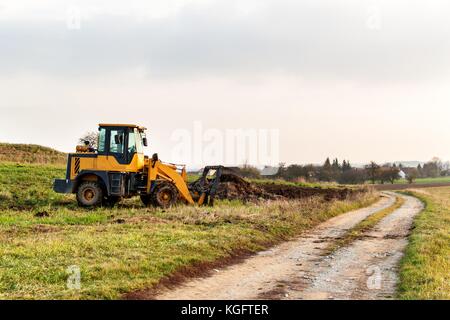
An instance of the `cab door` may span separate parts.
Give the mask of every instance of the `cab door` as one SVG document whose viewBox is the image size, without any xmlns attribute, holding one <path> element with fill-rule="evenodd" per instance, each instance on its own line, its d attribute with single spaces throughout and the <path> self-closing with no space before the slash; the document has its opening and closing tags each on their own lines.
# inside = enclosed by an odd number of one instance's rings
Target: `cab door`
<svg viewBox="0 0 450 320">
<path fill-rule="evenodd" d="M 118 164 L 124 165 L 129 164 L 127 153 L 127 148 L 126 144 L 128 139 L 127 140 L 128 135 L 127 128 L 111 128 L 109 131 L 110 135 L 109 142 L 108 157 L 114 157 Z"/>
<path fill-rule="evenodd" d="M 104 127 L 100 129 L 98 154 L 99 156 L 99 167 L 102 170 L 124 172 L 136 172 L 142 170 L 144 165 L 144 153 L 143 155 L 141 136 L 138 134 L 137 129 L 125 127 Z"/>
</svg>

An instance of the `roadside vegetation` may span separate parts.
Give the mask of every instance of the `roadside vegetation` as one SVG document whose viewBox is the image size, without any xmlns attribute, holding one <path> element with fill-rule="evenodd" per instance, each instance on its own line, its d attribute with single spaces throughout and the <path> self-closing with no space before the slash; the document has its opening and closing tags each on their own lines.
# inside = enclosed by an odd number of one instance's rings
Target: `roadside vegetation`
<svg viewBox="0 0 450 320">
<path fill-rule="evenodd" d="M 446 187 L 444 188 L 429 188 L 418 191 L 408 193 L 422 200 L 426 206 L 424 211 L 416 218 L 407 249 L 401 263 L 400 274 L 399 299 L 450 299 L 450 188 Z"/>
<path fill-rule="evenodd" d="M 212 263 L 238 255 L 257 251 L 298 234 L 332 217 L 344 212 L 369 205 L 378 199 L 377 195 L 369 192 L 360 194 L 351 199 L 327 201 L 317 197 L 292 201 L 274 201 L 244 204 L 238 201 L 218 201 L 214 208 L 206 207 L 180 206 L 166 210 L 142 207 L 138 199 L 126 200 L 114 208 L 101 208 L 90 210 L 78 208 L 74 196 L 57 194 L 52 191 L 52 180 L 65 174 L 65 167 L 4 163 L 0 164 L 0 298 L 59 299 L 116 299 L 129 292 L 153 286 L 162 279 L 178 271 L 204 263 Z M 68 269 L 72 265 L 81 270 L 81 290 L 67 289 Z"/>
</svg>

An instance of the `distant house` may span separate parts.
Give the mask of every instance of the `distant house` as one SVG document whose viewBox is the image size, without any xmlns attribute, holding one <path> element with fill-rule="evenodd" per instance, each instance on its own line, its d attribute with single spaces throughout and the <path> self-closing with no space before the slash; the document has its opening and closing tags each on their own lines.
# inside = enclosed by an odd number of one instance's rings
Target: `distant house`
<svg viewBox="0 0 450 320">
<path fill-rule="evenodd" d="M 413 172 L 417 170 L 415 167 L 403 167 L 402 170 L 403 174 L 404 172 L 405 178 L 409 176 L 411 172 Z"/>
<path fill-rule="evenodd" d="M 278 173 L 279 169 L 278 167 L 266 166 L 260 171 L 261 176 L 266 177 L 268 177 L 276 175 Z"/>
<path fill-rule="evenodd" d="M 407 175 L 403 170 L 400 170 L 398 174 L 401 179 L 405 179 Z"/>
</svg>

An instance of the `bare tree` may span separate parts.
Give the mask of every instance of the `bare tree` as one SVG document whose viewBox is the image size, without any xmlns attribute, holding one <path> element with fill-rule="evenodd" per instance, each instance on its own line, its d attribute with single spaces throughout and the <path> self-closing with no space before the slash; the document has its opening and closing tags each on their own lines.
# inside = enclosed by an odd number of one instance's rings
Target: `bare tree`
<svg viewBox="0 0 450 320">
<path fill-rule="evenodd" d="M 89 146 L 96 149 L 98 148 L 98 132 L 96 132 L 90 131 L 92 132 L 88 132 L 82 136 L 79 140 L 79 143 L 84 144 L 86 143 L 84 142 L 89 142 Z"/>
<path fill-rule="evenodd" d="M 410 184 L 414 183 L 417 178 L 419 173 L 417 169 L 415 168 L 411 168 L 408 172 L 406 178 L 409 184 Z"/>
<path fill-rule="evenodd" d="M 259 170 L 255 167 L 248 164 L 245 164 L 240 168 L 239 173 L 244 177 L 253 179 L 257 179 L 261 178 L 261 175 Z"/>
<path fill-rule="evenodd" d="M 392 184 L 394 184 L 396 180 L 400 178 L 399 174 L 400 170 L 396 167 L 392 166 L 384 166 L 379 169 L 378 176 L 381 183 L 382 184 L 383 184 L 387 181 L 388 181 Z"/>
<path fill-rule="evenodd" d="M 365 166 L 365 169 L 367 173 L 367 175 L 370 179 L 373 185 L 374 184 L 375 184 L 377 179 L 379 175 L 380 167 L 379 165 L 372 161 L 370 164 Z"/>
</svg>

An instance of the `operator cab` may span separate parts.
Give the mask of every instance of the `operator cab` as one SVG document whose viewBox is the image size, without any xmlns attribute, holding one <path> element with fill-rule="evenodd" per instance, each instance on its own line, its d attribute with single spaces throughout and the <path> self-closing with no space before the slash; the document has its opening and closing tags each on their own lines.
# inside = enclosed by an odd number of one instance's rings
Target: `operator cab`
<svg viewBox="0 0 450 320">
<path fill-rule="evenodd" d="M 100 155 L 113 156 L 119 164 L 130 164 L 132 161 L 135 154 L 142 155 L 144 154 L 143 146 L 147 146 L 147 140 L 145 133 L 146 128 L 135 125 L 113 124 L 99 124 L 98 146 L 97 153 Z"/>
</svg>

